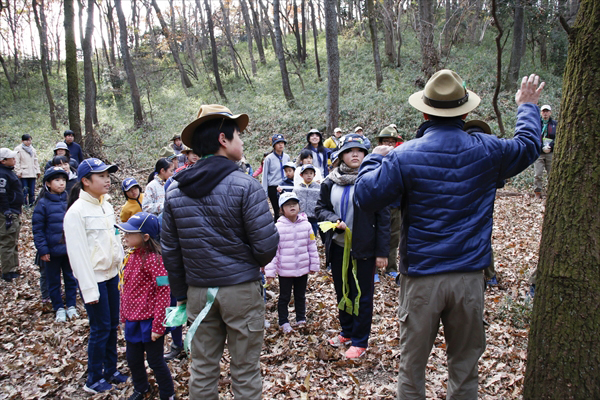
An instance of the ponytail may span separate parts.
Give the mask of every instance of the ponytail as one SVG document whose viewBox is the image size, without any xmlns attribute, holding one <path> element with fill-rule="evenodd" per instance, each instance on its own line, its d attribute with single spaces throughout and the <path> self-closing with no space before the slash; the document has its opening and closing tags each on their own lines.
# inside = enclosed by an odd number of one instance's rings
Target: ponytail
<svg viewBox="0 0 600 400">
<path fill-rule="evenodd" d="M 148 184 L 154 180 L 155 175 L 159 174 L 162 169 L 167 170 L 173 163 L 173 161 L 166 158 L 161 158 L 156 162 L 154 170 L 150 173 L 147 183 L 149 183 Z"/>
<path fill-rule="evenodd" d="M 80 192 L 80 191 L 85 189 L 83 189 L 82 178 L 91 179 L 92 172 L 88 174 L 79 178 L 77 182 L 75 183 L 71 189 L 70 193 L 68 195 L 68 199 L 67 210 L 71 207 L 74 202 L 79 198 Z"/>
</svg>

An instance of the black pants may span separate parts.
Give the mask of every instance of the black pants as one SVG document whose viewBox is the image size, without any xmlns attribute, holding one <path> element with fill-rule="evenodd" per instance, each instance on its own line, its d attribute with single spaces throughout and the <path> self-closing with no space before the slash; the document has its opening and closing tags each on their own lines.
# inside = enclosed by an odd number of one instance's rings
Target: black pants
<svg viewBox="0 0 600 400">
<path fill-rule="evenodd" d="M 350 314 L 343 310 L 339 310 L 339 318 L 342 329 L 341 333 L 343 337 L 352 339 L 352 344 L 357 347 L 367 348 L 371 329 L 373 310 L 374 279 L 375 267 L 375 258 L 357 259 L 357 276 L 358 284 L 361 290 L 361 296 L 359 302 L 359 310 L 358 315 Z M 337 305 L 343 297 L 342 265 L 343 263 L 343 248 L 334 243 L 331 243 L 330 251 L 331 269 L 336 293 Z M 351 270 L 351 263 L 348 269 L 349 298 L 353 303 L 358 294 L 357 286 Z"/>
<path fill-rule="evenodd" d="M 285 277 L 279 276 L 280 294 L 278 301 L 278 309 L 279 325 L 282 326 L 283 324 L 288 323 L 288 305 L 290 301 L 292 289 L 293 287 L 296 318 L 296 322 L 301 321 L 306 321 L 306 309 L 305 298 L 308 275 L 304 275 L 299 277 Z"/>
<path fill-rule="evenodd" d="M 154 373 L 159 389 L 160 399 L 167 399 L 175 394 L 171 374 L 163 355 L 164 336 L 153 342 L 142 343 L 144 342 L 134 343 L 127 341 L 126 356 L 135 390 L 140 393 L 147 393 L 149 386 L 144 359 L 144 353 L 146 353 L 147 360 Z"/>
<path fill-rule="evenodd" d="M 274 213 L 274 219 L 276 222 L 279 217 L 279 206 L 278 204 L 279 194 L 277 191 L 277 186 L 268 186 L 268 190 L 267 194 L 272 206 Z"/>
</svg>

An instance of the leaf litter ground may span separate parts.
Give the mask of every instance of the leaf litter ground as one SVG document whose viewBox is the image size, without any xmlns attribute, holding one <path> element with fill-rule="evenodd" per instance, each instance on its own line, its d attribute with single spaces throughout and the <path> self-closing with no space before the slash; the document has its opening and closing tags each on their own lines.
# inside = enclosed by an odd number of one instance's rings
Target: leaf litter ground
<svg viewBox="0 0 600 400">
<path fill-rule="evenodd" d="M 272 326 L 266 331 L 261 361 L 263 380 L 263 395 L 265 399 L 355 399 L 395 399 L 399 356 L 397 308 L 398 288 L 393 280 L 384 276 L 376 287 L 373 323 L 368 353 L 357 361 L 346 360 L 343 354 L 344 349 L 330 348 L 325 339 L 335 336 L 339 329 L 333 286 L 330 274 L 323 270 L 310 277 L 307 293 L 307 308 L 308 324 L 288 336 L 280 332 L 277 325 L 277 282 L 268 288 L 267 317 Z M 0 313 L 0 399 L 118 399 L 127 398 L 133 391 L 131 383 L 122 384 L 108 393 L 91 396 L 81 390 L 86 376 L 88 324 L 82 303 L 78 297 L 79 319 L 62 324 L 54 322 L 54 313 L 49 303 L 42 303 L 38 284 L 39 270 L 34 264 L 35 250 L 32 239 L 30 217 L 23 216 L 19 250 L 22 277 L 11 283 L 0 281 L 0 302 L 3 306 Z M 531 301 L 526 295 L 529 289 L 528 279 L 537 264 L 544 208 L 544 203 L 508 189 L 499 191 L 495 205 L 494 226 L 492 239 L 499 285 L 486 290 L 485 311 L 487 347 L 479 363 L 479 397 L 483 399 L 520 399 L 524 380 Z M 441 327 L 433 348 L 426 371 L 427 398 L 442 399 L 446 397 L 447 369 L 443 331 Z M 189 368 L 187 358 L 169 361 L 178 397 L 188 399 Z M 219 386 L 220 398 L 233 399 L 229 369 L 229 355 L 226 349 L 222 360 Z M 120 370 L 128 373 L 123 336 L 119 331 L 118 353 Z M 152 373 L 148 369 L 154 397 L 158 398 L 157 388 Z M 293 307 L 290 311 L 290 321 L 294 316 Z"/>
</svg>

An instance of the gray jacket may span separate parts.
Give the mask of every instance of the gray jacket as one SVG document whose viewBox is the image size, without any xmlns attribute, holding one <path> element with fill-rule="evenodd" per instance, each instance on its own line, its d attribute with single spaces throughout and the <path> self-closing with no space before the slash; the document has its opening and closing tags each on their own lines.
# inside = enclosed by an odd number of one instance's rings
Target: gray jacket
<svg viewBox="0 0 600 400">
<path fill-rule="evenodd" d="M 168 274 L 172 293 L 179 300 L 186 298 L 188 286 L 207 287 L 234 285 L 261 279 L 260 268 L 269 263 L 276 254 L 279 238 L 264 192 L 258 182 L 250 176 L 238 170 L 236 164 L 223 157 L 213 156 L 179 173 L 168 189 L 164 208 L 161 237 L 162 255 Z"/>
<path fill-rule="evenodd" d="M 316 218 L 315 208 L 320 194 L 320 187 L 321 185 L 315 182 L 311 182 L 308 186 L 303 182 L 294 187 L 294 192 L 300 200 L 300 205 L 301 211 L 305 212 L 308 218 Z"/>
</svg>

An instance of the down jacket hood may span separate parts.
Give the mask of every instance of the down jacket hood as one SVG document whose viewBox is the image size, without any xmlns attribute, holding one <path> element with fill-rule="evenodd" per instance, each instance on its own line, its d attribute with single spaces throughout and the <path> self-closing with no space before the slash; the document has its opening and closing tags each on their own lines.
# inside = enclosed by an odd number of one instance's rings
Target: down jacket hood
<svg viewBox="0 0 600 400">
<path fill-rule="evenodd" d="M 195 198 L 201 198 L 207 195 L 227 176 L 232 172 L 238 169 L 238 166 L 232 161 L 223 156 L 211 156 L 182 171 L 173 178 L 178 181 L 180 190 L 190 197 Z"/>
</svg>

